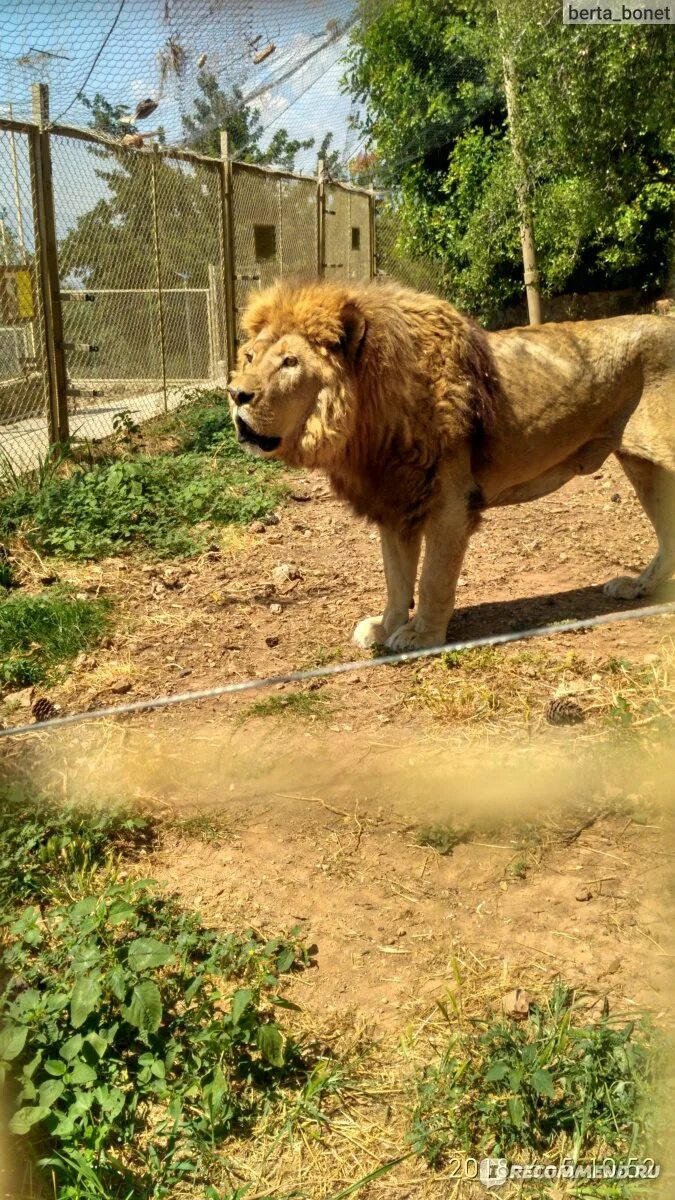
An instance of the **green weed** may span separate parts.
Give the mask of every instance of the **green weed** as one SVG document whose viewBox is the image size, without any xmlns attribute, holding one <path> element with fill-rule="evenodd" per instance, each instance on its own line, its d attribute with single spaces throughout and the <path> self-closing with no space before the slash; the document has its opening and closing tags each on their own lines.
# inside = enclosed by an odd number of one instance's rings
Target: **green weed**
<svg viewBox="0 0 675 1200">
<path fill-rule="evenodd" d="M 247 708 L 245 716 L 262 717 L 296 716 L 321 718 L 327 716 L 330 711 L 326 698 L 318 691 L 299 691 L 280 695 L 270 696 L 255 702 Z"/>
<path fill-rule="evenodd" d="M 80 1200 L 84 1195 L 132 1200 L 160 1200 L 187 1186 L 209 1196 L 222 1169 L 214 1150 L 225 1137 L 246 1131 L 261 1112 L 282 1098 L 281 1088 L 299 1087 L 304 1107 L 316 1094 L 293 1033 L 282 1026 L 278 1013 L 296 1009 L 279 991 L 283 974 L 310 962 L 295 933 L 266 941 L 254 931 L 221 934 L 184 909 L 151 880 L 124 881 L 119 878 L 121 855 L 152 835 L 152 825 L 121 811 L 107 814 L 41 801 L 32 813 L 27 795 L 8 791 L 1 808 L 0 895 L 3 944 L 0 962 L 0 1085 L 6 1081 L 11 1102 L 10 1133 L 26 1142 L 50 1173 L 61 1200 Z"/>
<path fill-rule="evenodd" d="M 433 1166 L 440 1166 L 451 1149 L 508 1156 L 524 1152 L 582 1154 L 611 1152 L 633 1153 L 639 1148 L 647 1125 L 645 1101 L 652 1070 L 653 1054 L 648 1026 L 631 1022 L 620 1026 L 605 1016 L 594 1023 L 578 1023 L 575 1019 L 572 994 L 558 984 L 545 1004 L 533 1007 L 529 1019 L 519 1024 L 500 1018 L 455 1034 L 439 1064 L 428 1069 L 420 1081 L 410 1137 L 414 1147 Z"/>
<path fill-rule="evenodd" d="M 450 855 L 457 845 L 467 841 L 467 833 L 456 830 L 451 824 L 438 823 L 419 828 L 416 833 L 416 840 L 418 845 L 431 847 L 443 856 Z"/>
<path fill-rule="evenodd" d="M 0 685 L 23 686 L 45 681 L 56 666 L 70 660 L 79 652 L 95 645 L 110 626 L 110 605 L 104 598 L 78 599 L 66 588 L 54 587 L 45 593 L 33 596 L 20 594 L 10 595 L 0 605 Z"/>
<path fill-rule="evenodd" d="M 31 477 L 7 476 L 0 480 L 0 537 L 9 538 L 22 534 L 39 552 L 76 558 L 93 559 L 138 548 L 165 557 L 184 557 L 200 551 L 213 536 L 213 527 L 228 524 L 244 524 L 268 514 L 284 492 L 276 477 L 278 465 L 247 459 L 238 448 L 227 409 L 221 402 L 204 401 L 166 420 L 167 432 L 173 419 L 177 450 L 154 455 L 127 449 L 121 456 L 114 439 L 107 457 L 61 470 L 52 469 Z"/>
<path fill-rule="evenodd" d="M 156 840 L 153 821 L 120 807 L 103 809 L 92 806 L 58 804 L 49 799 L 29 794 L 20 783 L 6 783 L 0 790 L 0 909 L 5 911 L 13 905 L 33 902 L 43 905 L 48 902 L 72 898 L 90 887 L 97 871 L 117 860 L 122 853 L 130 854 L 149 847 Z"/>
</svg>

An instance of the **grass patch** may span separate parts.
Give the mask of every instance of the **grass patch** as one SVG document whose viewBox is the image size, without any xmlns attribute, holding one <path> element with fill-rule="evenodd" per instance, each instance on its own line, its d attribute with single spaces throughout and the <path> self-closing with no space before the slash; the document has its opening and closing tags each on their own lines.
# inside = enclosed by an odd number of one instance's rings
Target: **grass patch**
<svg viewBox="0 0 675 1200">
<path fill-rule="evenodd" d="M 144 450 L 144 438 L 157 441 L 157 429 L 121 439 L 114 435 L 85 462 L 54 460 L 53 467 L 22 478 L 5 471 L 0 481 L 0 539 L 22 536 L 41 553 L 88 560 L 141 548 L 159 557 L 186 557 L 206 547 L 218 525 L 244 524 L 267 515 L 283 494 L 278 465 L 249 459 L 238 449 L 229 414 L 221 396 L 209 393 L 162 421 L 162 452 L 150 454 Z"/>
<path fill-rule="evenodd" d="M 410 1136 L 413 1147 L 434 1167 L 441 1167 L 453 1150 L 516 1157 L 529 1153 L 546 1154 L 556 1161 L 560 1155 L 599 1157 L 608 1152 L 627 1156 L 643 1149 L 650 1126 L 649 1096 L 656 1053 L 648 1024 L 641 1022 L 619 1023 L 605 1016 L 594 1022 L 585 1021 L 575 1013 L 574 994 L 558 983 L 543 1004 L 531 1006 L 529 1019 L 517 1024 L 500 1017 L 463 1029 L 451 1038 L 439 1062 L 427 1069 L 420 1080 Z"/>
<path fill-rule="evenodd" d="M 463 724 L 480 720 L 487 729 L 516 721 L 525 726 L 545 722 L 548 703 L 553 697 L 570 695 L 580 707 L 586 720 L 621 730 L 638 726 L 657 731 L 671 723 L 675 715 L 675 649 L 671 638 L 661 642 L 658 654 L 644 664 L 623 658 L 583 657 L 573 651 L 561 652 L 550 649 L 509 650 L 502 648 L 485 647 L 446 653 L 436 662 L 425 664 L 415 672 L 409 694 L 409 701 L 426 709 L 439 719 Z"/>
<path fill-rule="evenodd" d="M 0 606 L 0 686 L 20 687 L 47 681 L 57 666 L 70 660 L 78 653 L 96 644 L 108 629 L 110 622 L 110 605 L 104 598 L 78 599 L 66 588 L 56 587 L 40 595 L 13 594 L 4 599 Z"/>
<path fill-rule="evenodd" d="M 307 691 L 299 690 L 282 695 L 277 695 L 266 697 L 251 704 L 246 710 L 243 719 L 247 717 L 286 717 L 293 716 L 309 718 L 323 718 L 330 714 L 330 707 L 326 698 L 318 691 Z"/>
<path fill-rule="evenodd" d="M 0 962 L 0 1081 L 5 1078 L 11 1099 L 9 1130 L 49 1173 L 61 1200 L 79 1200 L 83 1196 L 143 1200 L 161 1200 L 187 1187 L 200 1196 L 229 1195 L 216 1145 L 226 1138 L 244 1136 L 261 1114 L 277 1108 L 288 1119 L 285 1095 L 290 1088 L 300 1106 L 321 1101 L 316 1062 L 305 1068 L 299 1043 L 287 1021 L 295 1007 L 280 994 L 283 976 L 310 961 L 296 934 L 265 940 L 258 932 L 222 933 L 210 929 L 151 880 L 128 881 L 120 872 L 123 854 L 151 834 L 153 826 L 124 812 L 106 813 L 43 801 L 33 808 L 25 793 L 8 792 L 0 809 L 0 870 L 3 940 Z"/>
</svg>

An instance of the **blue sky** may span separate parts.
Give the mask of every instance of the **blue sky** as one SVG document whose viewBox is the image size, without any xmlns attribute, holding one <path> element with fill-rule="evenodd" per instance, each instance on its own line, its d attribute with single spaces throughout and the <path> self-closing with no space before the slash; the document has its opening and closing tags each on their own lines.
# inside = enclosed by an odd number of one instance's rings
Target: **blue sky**
<svg viewBox="0 0 675 1200">
<path fill-rule="evenodd" d="M 344 69 L 339 60 L 347 42 L 345 36 L 335 40 L 286 80 L 275 83 L 330 37 L 336 21 L 345 22 L 352 8 L 348 0 L 265 0 L 261 3 L 242 0 L 126 0 L 111 34 L 120 0 L 3 0 L 0 12 L 0 103 L 11 102 L 17 116 L 30 113 L 30 83 L 40 80 L 50 84 L 51 118 L 86 124 L 87 112 L 75 98 L 81 88 L 91 97 L 99 90 L 113 103 L 126 103 L 132 110 L 138 100 L 147 96 L 160 99 L 158 110 L 142 128 L 165 127 L 168 142 L 179 142 L 182 137 L 181 112 L 191 112 L 199 60 L 206 54 L 205 69 L 215 71 L 224 90 L 236 83 L 246 95 L 269 83 L 269 90 L 252 102 L 259 108 L 268 139 L 281 126 L 297 138 L 315 137 L 318 143 L 327 131 L 333 132 L 335 146 L 346 155 L 357 139 L 347 128 L 352 102 L 340 90 L 339 81 Z M 171 39 L 186 52 L 182 79 L 171 76 L 162 84 L 159 57 Z M 277 49 L 260 65 L 253 64 L 251 55 L 271 42 Z M 316 157 L 313 150 L 297 161 L 298 169 L 313 171 Z"/>
<path fill-rule="evenodd" d="M 113 104 L 125 104 L 133 111 L 138 100 L 148 97 L 160 100 L 155 114 L 140 127 L 147 131 L 163 126 L 169 144 L 180 144 L 184 135 L 181 114 L 192 112 L 200 61 L 205 54 L 204 68 L 216 74 L 224 91 L 237 84 L 245 96 L 261 91 L 250 103 L 259 110 L 264 129 L 263 146 L 280 127 L 299 140 L 314 137 L 317 148 L 327 131 L 334 134 L 334 145 L 347 159 L 359 136 L 348 128 L 352 104 L 340 87 L 347 36 L 331 39 L 349 18 L 352 0 L 231 0 L 125 0 L 120 11 L 120 0 L 0 0 L 0 112 L 6 116 L 8 103 L 17 117 L 31 117 L 31 83 L 49 83 L 51 120 L 87 125 L 91 115 L 76 97 L 81 89 L 90 99 L 99 90 Z M 58 236 L 62 237 L 82 213 L 106 194 L 105 183 L 96 177 L 94 163 L 79 142 L 53 145 Z M 8 135 L 0 135 L 0 211 L 10 232 L 16 236 L 18 224 Z M 31 249 L 29 174 L 25 138 L 16 138 L 26 241 Z M 162 82 L 160 58 L 170 39 L 185 52 L 181 78 L 172 73 Z M 316 167 L 316 148 L 299 153 L 295 168 L 312 174 Z M 262 64 L 253 63 L 253 55 L 271 42 L 276 48 Z"/>
</svg>

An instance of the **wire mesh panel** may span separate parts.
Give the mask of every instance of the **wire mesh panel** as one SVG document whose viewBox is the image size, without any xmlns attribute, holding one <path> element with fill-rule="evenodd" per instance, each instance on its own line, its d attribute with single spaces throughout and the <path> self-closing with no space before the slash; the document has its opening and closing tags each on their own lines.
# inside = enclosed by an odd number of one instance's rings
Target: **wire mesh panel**
<svg viewBox="0 0 675 1200">
<path fill-rule="evenodd" d="M 280 238 L 279 275 L 284 276 L 316 276 L 318 260 L 317 245 L 317 188 L 315 179 L 279 178 L 281 204 L 280 209 L 281 230 Z"/>
<path fill-rule="evenodd" d="M 402 232 L 395 201 L 387 198 L 378 198 L 375 211 L 375 248 L 376 272 L 379 277 L 391 278 L 405 285 L 450 299 L 448 282 L 445 276 L 442 263 L 417 253 L 412 257 L 403 244 Z"/>
<path fill-rule="evenodd" d="M 220 165 L 177 160 L 157 155 L 156 161 L 157 231 L 164 365 L 169 403 L 181 398 L 187 385 L 205 385 L 225 381 L 225 335 L 222 290 L 222 227 L 220 185 Z"/>
<path fill-rule="evenodd" d="M 152 157 L 60 135 L 51 136 L 51 150 L 68 389 L 71 433 L 80 439 L 97 438 L 113 432 L 115 416 L 126 409 L 138 420 L 152 415 L 164 407 L 161 331 L 156 253 Z"/>
<path fill-rule="evenodd" d="M 49 440 L 47 412 L 49 396 L 44 321 L 39 284 L 39 253 L 33 176 L 28 135 L 12 127 L 0 129 L 0 450 L 0 475 L 6 470 L 22 472 L 36 467 L 47 451 Z"/>
<path fill-rule="evenodd" d="M 232 163 L 232 214 L 235 275 L 235 304 L 238 340 L 243 336 L 239 321 L 250 292 L 269 286 L 283 271 L 283 247 L 281 233 L 281 203 L 279 181 L 276 175 L 239 163 Z"/>
</svg>

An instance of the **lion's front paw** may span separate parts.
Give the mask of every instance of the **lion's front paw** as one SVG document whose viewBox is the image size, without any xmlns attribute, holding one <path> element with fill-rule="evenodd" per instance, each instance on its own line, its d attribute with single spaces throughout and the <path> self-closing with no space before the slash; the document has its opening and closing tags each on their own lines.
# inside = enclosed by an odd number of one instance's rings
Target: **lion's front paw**
<svg viewBox="0 0 675 1200">
<path fill-rule="evenodd" d="M 379 617 L 367 617 L 358 623 L 354 630 L 352 637 L 352 642 L 362 649 L 368 649 L 378 645 L 383 645 L 386 640 L 386 633 L 383 618 Z"/>
<path fill-rule="evenodd" d="M 419 627 L 413 618 L 394 632 L 386 641 L 386 647 L 395 652 L 421 649 L 443 645 L 445 641 L 445 631 L 431 630 Z"/>
<path fill-rule="evenodd" d="M 603 594 L 614 599 L 629 600 L 634 600 L 645 596 L 645 588 L 639 577 L 620 576 L 609 581 L 603 586 Z"/>
</svg>

